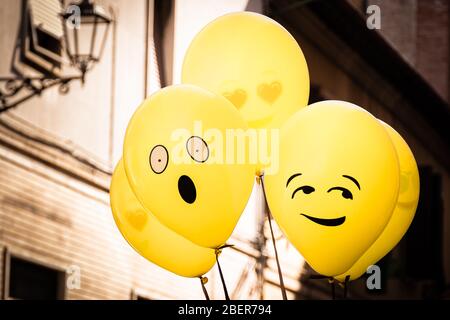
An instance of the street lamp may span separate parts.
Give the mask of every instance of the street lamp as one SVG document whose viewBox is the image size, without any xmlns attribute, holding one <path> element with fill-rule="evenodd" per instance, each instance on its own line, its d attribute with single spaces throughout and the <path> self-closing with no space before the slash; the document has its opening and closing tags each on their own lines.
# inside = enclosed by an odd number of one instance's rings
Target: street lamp
<svg viewBox="0 0 450 320">
<path fill-rule="evenodd" d="M 48 38 L 52 36 L 64 47 L 71 65 L 80 71 L 78 75 L 70 76 L 62 76 L 52 69 L 46 70 L 37 76 L 27 76 L 23 74 L 6 77 L 0 77 L 0 114 L 14 107 L 53 86 L 59 85 L 59 91 L 64 94 L 68 92 L 69 88 L 68 84 L 73 80 L 80 80 L 84 83 L 86 73 L 100 60 L 106 41 L 108 32 L 112 19 L 105 9 L 90 0 L 83 0 L 71 4 L 62 12 L 45 12 L 47 17 L 51 15 L 52 22 L 47 27 L 39 23 L 34 26 L 36 30 L 34 34 L 38 33 Z M 22 30 L 30 30 L 32 23 L 29 19 L 33 13 L 30 6 L 27 2 L 26 11 L 22 21 Z M 63 27 L 63 36 L 57 31 L 59 22 Z M 21 43 L 29 43 L 25 39 L 26 35 L 22 34 Z M 59 0 L 51 0 L 52 3 L 60 4 Z M 36 9 L 41 15 L 43 7 Z M 43 3 L 34 1 L 33 5 Z M 49 59 L 50 64 L 55 60 Z M 39 15 L 36 20 L 40 19 Z"/>
<path fill-rule="evenodd" d="M 84 0 L 79 3 L 71 3 L 63 16 L 65 23 L 64 23 L 66 51 L 72 65 L 77 67 L 82 72 L 82 80 L 84 80 L 84 74 L 91 68 L 94 63 L 98 62 L 102 54 L 105 44 L 110 24 L 112 20 L 109 14 L 100 6 L 89 0 Z"/>
</svg>

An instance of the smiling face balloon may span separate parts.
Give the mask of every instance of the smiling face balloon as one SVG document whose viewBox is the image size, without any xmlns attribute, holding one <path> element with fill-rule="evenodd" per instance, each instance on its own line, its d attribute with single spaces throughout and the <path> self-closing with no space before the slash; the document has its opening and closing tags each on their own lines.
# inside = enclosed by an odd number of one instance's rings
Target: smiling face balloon
<svg viewBox="0 0 450 320">
<path fill-rule="evenodd" d="M 374 264 L 382 258 L 397 245 L 408 229 L 414 217 L 418 202 L 420 185 L 418 168 L 413 154 L 406 142 L 392 127 L 383 122 L 382 123 L 389 134 L 396 148 L 400 167 L 400 180 L 399 193 L 397 203 L 393 213 L 387 225 L 379 237 L 355 264 L 343 274 L 335 278 L 343 282 L 348 275 L 350 281 L 358 278 L 365 273 L 368 267 Z"/>
<path fill-rule="evenodd" d="M 300 108 L 307 105 L 309 94 L 309 78 L 307 66 L 304 56 L 298 44 L 286 29 L 273 20 L 265 16 L 248 12 L 240 12 L 225 15 L 213 21 L 197 34 L 186 53 L 182 70 L 182 82 L 198 85 L 227 98 L 241 113 L 250 126 L 254 128 L 267 127 L 278 127 L 291 115 Z"/>
<path fill-rule="evenodd" d="M 169 271 L 184 277 L 195 277 L 202 276 L 214 266 L 215 262 L 215 254 L 214 250 L 196 245 L 177 234 L 160 223 L 151 213 L 144 209 L 136 198 L 129 185 L 125 173 L 122 161 L 118 162 L 112 178 L 110 193 L 111 205 L 114 219 L 119 230 L 130 245 L 141 255 L 148 260 Z"/>
<path fill-rule="evenodd" d="M 137 109 L 128 126 L 124 144 L 124 164 L 127 176 L 131 186 L 141 203 L 148 209 L 166 226 L 195 243 L 205 247 L 216 248 L 225 243 L 233 230 L 246 204 L 252 189 L 255 168 L 247 162 L 246 149 L 232 142 L 233 132 L 246 130 L 246 123 L 232 104 L 223 97 L 190 85 L 180 85 L 164 88 L 151 96 Z"/>
<path fill-rule="evenodd" d="M 338 275 L 348 270 L 378 237 L 388 222 L 396 202 L 399 185 L 399 167 L 395 149 L 388 134 L 381 124 L 373 116 L 349 103 L 338 101 L 325 101 L 311 105 L 295 114 L 281 129 L 280 140 L 280 168 L 277 174 L 265 176 L 265 181 L 268 204 L 275 219 L 288 238 L 299 251 L 314 270 L 323 275 L 330 276 Z"/>
</svg>

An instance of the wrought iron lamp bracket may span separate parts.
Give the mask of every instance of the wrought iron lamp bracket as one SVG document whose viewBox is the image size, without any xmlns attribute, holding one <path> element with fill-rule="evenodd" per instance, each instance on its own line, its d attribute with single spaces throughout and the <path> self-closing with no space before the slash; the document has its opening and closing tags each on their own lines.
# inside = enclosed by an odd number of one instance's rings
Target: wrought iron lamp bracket
<svg viewBox="0 0 450 320">
<path fill-rule="evenodd" d="M 65 94 L 69 92 L 69 83 L 73 80 L 79 80 L 83 81 L 83 75 L 78 76 L 64 77 L 41 76 L 29 77 L 0 77 L 0 114 L 24 102 L 37 95 L 39 95 L 45 90 L 51 87 L 58 86 L 59 84 L 59 91 L 61 94 Z"/>
</svg>

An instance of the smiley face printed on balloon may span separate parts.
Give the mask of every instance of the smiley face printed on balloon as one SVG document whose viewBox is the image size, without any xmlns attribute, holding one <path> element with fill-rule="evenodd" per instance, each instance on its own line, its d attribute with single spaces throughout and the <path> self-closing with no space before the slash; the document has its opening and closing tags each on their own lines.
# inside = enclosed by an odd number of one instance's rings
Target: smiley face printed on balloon
<svg viewBox="0 0 450 320">
<path fill-rule="evenodd" d="M 128 182 L 123 165 L 122 159 L 120 160 L 115 169 L 112 179 L 110 193 L 111 207 L 114 219 L 119 230 L 128 243 L 141 255 L 151 262 L 169 271 L 181 276 L 188 277 L 198 277 L 203 275 L 213 267 L 216 261 L 214 250 L 196 245 L 160 223 L 155 216 L 154 216 L 140 204 L 133 192 Z"/>
<path fill-rule="evenodd" d="M 124 166 L 131 186 L 140 202 L 149 210 L 166 226 L 193 242 L 204 247 L 216 248 L 225 243 L 233 230 L 250 196 L 254 179 L 255 166 L 243 161 L 237 161 L 238 157 L 230 158 L 230 154 L 236 155 L 243 150 L 238 150 L 238 145 L 229 144 L 226 139 L 228 130 L 246 130 L 246 124 L 242 117 L 229 101 L 221 96 L 191 85 L 178 85 L 164 88 L 151 96 L 137 109 L 128 126 L 124 144 Z M 247 154 L 241 159 L 248 159 Z"/>
<path fill-rule="evenodd" d="M 320 225 L 327 226 L 339 226 L 345 222 L 346 216 L 342 216 L 335 218 L 321 218 L 308 215 L 309 214 L 301 213 L 299 214 L 303 216 L 315 223 Z M 351 191 L 345 187 L 341 186 L 335 186 L 330 188 L 325 192 L 329 193 L 333 191 L 336 191 L 341 193 L 342 198 L 346 199 L 353 200 L 353 195 Z M 305 194 L 309 194 L 315 191 L 314 187 L 307 185 L 303 185 L 296 188 L 293 192 L 291 197 L 293 200 L 297 192 L 302 192 Z M 357 188 L 357 190 L 361 190 L 360 185 L 357 179 L 349 175 L 343 175 L 341 177 L 351 180 Z M 289 177 L 286 184 L 286 189 L 291 181 L 291 180 L 302 175 L 301 173 L 296 173 Z M 344 181 L 339 185 L 345 185 Z"/>
<path fill-rule="evenodd" d="M 198 85 L 218 94 L 222 95 L 232 102 L 252 128 L 271 127 L 278 127 L 294 113 L 299 109 L 307 105 L 309 94 L 309 76 L 306 61 L 298 44 L 288 31 L 275 21 L 265 16 L 249 12 L 239 12 L 225 15 L 213 21 L 197 34 L 187 51 L 183 64 L 182 73 L 182 82 Z"/>
<path fill-rule="evenodd" d="M 323 275 L 330 276 L 338 275 L 347 270 L 377 238 L 389 220 L 396 202 L 399 186 L 399 167 L 395 149 L 386 131 L 373 116 L 349 103 L 338 101 L 324 101 L 307 107 L 297 113 L 282 127 L 280 137 L 280 170 L 275 174 L 265 176 L 265 185 L 269 207 L 275 219 L 288 238 L 299 251 L 314 270 Z"/>
</svg>

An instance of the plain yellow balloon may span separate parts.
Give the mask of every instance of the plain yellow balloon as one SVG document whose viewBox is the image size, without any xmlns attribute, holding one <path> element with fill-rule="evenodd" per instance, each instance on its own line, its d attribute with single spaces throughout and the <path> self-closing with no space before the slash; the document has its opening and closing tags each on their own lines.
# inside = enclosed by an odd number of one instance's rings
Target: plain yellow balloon
<svg viewBox="0 0 450 320">
<path fill-rule="evenodd" d="M 186 277 L 198 277 L 203 275 L 211 269 L 215 263 L 215 254 L 214 250 L 196 245 L 177 234 L 160 223 L 151 213 L 144 209 L 136 198 L 129 185 L 124 170 L 122 161 L 118 162 L 112 178 L 110 193 L 111 206 L 115 222 L 123 236 L 132 247 L 141 255 L 148 260 L 165 269 L 178 275 Z"/>
<path fill-rule="evenodd" d="M 278 127 L 294 113 L 299 109 L 307 105 L 309 94 L 309 75 L 305 58 L 298 44 L 288 31 L 275 21 L 265 16 L 249 12 L 240 12 L 225 15 L 211 22 L 198 33 L 192 42 L 186 53 L 182 70 L 182 82 L 198 85 L 224 96 L 231 101 L 240 112 L 252 128 L 271 127 Z"/>
<path fill-rule="evenodd" d="M 382 233 L 372 245 L 352 267 L 342 275 L 336 277 L 337 280 L 344 281 L 347 275 L 350 281 L 358 278 L 365 273 L 368 267 L 374 264 L 382 258 L 397 245 L 408 229 L 414 217 L 419 200 L 420 184 L 418 168 L 413 154 L 405 140 L 391 127 L 387 123 L 382 122 L 389 134 L 396 148 L 400 167 L 400 183 L 397 204 L 389 221 Z"/>
<path fill-rule="evenodd" d="M 275 174 L 265 176 L 266 192 L 269 206 L 276 221 L 289 239 L 315 271 L 326 276 L 340 275 L 352 266 L 380 235 L 389 220 L 397 200 L 399 185 L 399 168 L 396 151 L 387 132 L 374 116 L 352 104 L 341 101 L 324 101 L 309 106 L 298 112 L 284 124 L 281 130 L 280 139 L 280 170 Z"/>
<path fill-rule="evenodd" d="M 253 186 L 255 166 L 248 163 L 248 150 L 237 143 L 233 143 L 233 133 L 246 131 L 246 122 L 230 102 L 221 96 L 191 85 L 177 85 L 162 89 L 143 102 L 130 120 L 126 133 L 124 145 L 124 164 L 127 176 L 131 186 L 141 203 L 155 215 L 160 222 L 189 240 L 204 247 L 216 248 L 224 244 L 231 234 L 249 198 Z"/>
</svg>

